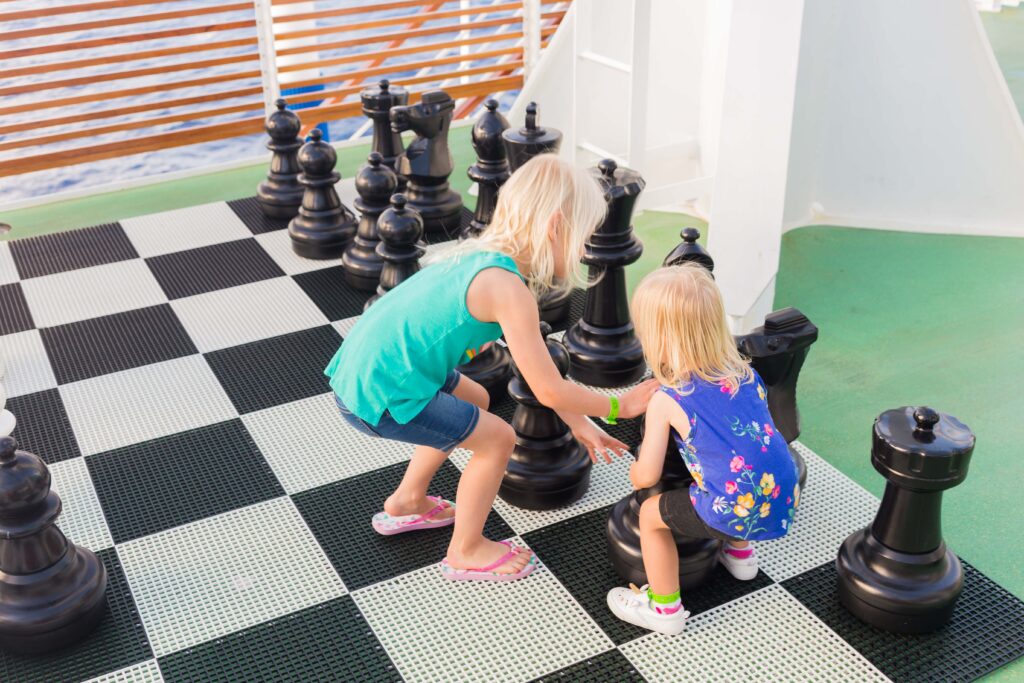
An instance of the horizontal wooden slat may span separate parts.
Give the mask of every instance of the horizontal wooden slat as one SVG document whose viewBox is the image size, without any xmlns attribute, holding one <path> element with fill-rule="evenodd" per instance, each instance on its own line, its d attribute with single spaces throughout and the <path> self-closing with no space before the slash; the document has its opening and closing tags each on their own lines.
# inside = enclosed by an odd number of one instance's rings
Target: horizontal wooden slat
<svg viewBox="0 0 1024 683">
<path fill-rule="evenodd" d="M 144 33 L 119 35 L 75 42 L 60 43 L 22 48 L 0 52 L 0 59 L 10 59 L 27 56 L 46 54 L 106 46 L 176 37 L 250 28 L 255 28 L 255 20 L 219 23 L 215 25 L 192 26 Z"/>
<path fill-rule="evenodd" d="M 98 2 L 84 3 L 56 6 L 49 6 L 27 10 L 23 10 L 0 14 L 0 21 L 12 21 L 25 19 L 97 11 L 111 9 L 177 2 L 182 0 L 103 0 Z"/>
<path fill-rule="evenodd" d="M 8 31 L 3 36 L 5 40 L 18 40 L 78 31 L 84 31 L 176 19 L 186 19 L 195 16 L 226 13 L 240 11 L 253 11 L 252 3 L 239 3 L 202 7 L 191 7 L 187 9 L 141 15 L 121 16 L 113 16 L 100 20 L 63 24 L 51 24 L 18 31 Z"/>
<path fill-rule="evenodd" d="M 466 8 L 426 12 L 373 19 L 358 23 L 348 23 L 332 27 L 334 32 L 358 31 L 404 24 L 414 20 L 421 23 L 443 19 L 488 13 L 514 11 L 522 8 L 522 1 L 483 6 L 477 5 Z M 275 17 L 275 27 L 289 22 L 313 20 L 341 16 L 351 14 L 351 7 L 342 9 L 317 11 L 299 14 Z"/>
<path fill-rule="evenodd" d="M 281 50 L 280 54 L 292 54 L 317 50 L 337 49 L 373 43 L 387 42 L 394 40 L 408 40 L 420 37 L 457 32 L 462 30 L 500 26 L 504 24 L 521 24 L 521 17 L 508 17 L 473 22 L 466 24 L 456 23 L 417 29 L 405 29 L 401 31 L 361 36 L 339 41 L 328 42 Z M 342 25 L 279 33 L 274 33 L 277 41 L 290 40 L 350 31 L 347 26 Z M 405 23 L 416 18 L 416 14 L 403 17 Z"/>
<path fill-rule="evenodd" d="M 199 143 L 257 133 L 263 130 L 264 120 L 261 116 L 217 124 L 210 124 L 184 130 L 137 137 L 127 140 L 62 150 L 59 154 L 47 153 L 4 160 L 0 165 L 0 177 L 9 177 L 31 172 L 85 163 Z M 458 98 L 506 91 L 520 88 L 523 84 L 521 75 L 450 87 L 445 90 L 454 98 Z M 361 104 L 357 102 L 304 110 L 304 117 L 319 120 L 333 120 L 358 112 Z M 410 93 L 410 101 L 417 102 L 422 93 Z"/>
<path fill-rule="evenodd" d="M 0 71 L 0 79 L 31 75 L 35 75 L 57 71 L 64 71 L 81 68 L 134 61 L 151 58 L 210 51 L 248 46 L 255 46 L 259 43 L 257 37 L 202 43 L 143 51 L 139 51 L 74 60 L 41 64 Z"/>
<path fill-rule="evenodd" d="M 400 72 L 429 67 L 438 64 L 447 64 L 455 62 L 464 62 L 501 56 L 522 51 L 522 46 L 511 46 L 493 50 L 484 51 L 451 57 L 434 57 L 420 61 L 386 65 L 379 67 L 375 67 L 375 73 L 381 73 Z M 295 71 L 305 71 L 313 68 L 330 66 L 335 64 L 334 60 L 320 60 L 320 61 L 283 67 L 279 73 L 287 73 Z M 346 78 L 359 78 L 368 72 L 357 70 L 336 75 L 335 79 Z M 319 82 L 331 82 L 321 78 Z M 304 87 L 299 84 L 292 87 Z M 346 63 L 354 60 L 346 60 Z"/>
</svg>

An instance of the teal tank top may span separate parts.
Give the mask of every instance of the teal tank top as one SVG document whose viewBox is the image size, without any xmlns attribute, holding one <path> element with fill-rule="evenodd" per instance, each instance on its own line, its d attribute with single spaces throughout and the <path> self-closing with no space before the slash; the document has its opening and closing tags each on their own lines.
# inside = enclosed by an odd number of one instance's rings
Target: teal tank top
<svg viewBox="0 0 1024 683">
<path fill-rule="evenodd" d="M 405 424 L 414 418 L 438 392 L 450 371 L 473 357 L 480 347 L 499 338 L 503 332 L 497 323 L 479 321 L 471 315 L 466 305 L 468 287 L 477 274 L 484 269 L 496 267 L 521 275 L 511 257 L 499 252 L 475 252 L 433 264 L 421 270 L 382 297 L 360 317 L 325 370 L 333 390 L 352 413 L 375 426 L 386 410 L 397 423 Z"/>
</svg>

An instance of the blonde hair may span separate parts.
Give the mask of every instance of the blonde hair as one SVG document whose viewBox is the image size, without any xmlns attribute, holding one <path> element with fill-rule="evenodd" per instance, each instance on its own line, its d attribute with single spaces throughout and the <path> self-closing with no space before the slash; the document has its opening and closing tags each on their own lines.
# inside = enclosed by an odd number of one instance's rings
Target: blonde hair
<svg viewBox="0 0 1024 683">
<path fill-rule="evenodd" d="M 645 276 L 635 290 L 631 304 L 631 314 L 648 363 L 657 379 L 664 385 L 687 391 L 685 386 L 695 378 L 718 384 L 726 384 L 732 392 L 753 379 L 753 370 L 738 350 L 726 323 L 725 312 L 719 289 L 708 271 L 697 263 L 684 263 L 679 265 L 660 268 Z"/>
<path fill-rule="evenodd" d="M 586 276 L 580 267 L 586 241 L 605 217 L 607 208 L 602 189 L 593 174 L 577 168 L 553 154 L 547 153 L 534 157 L 518 169 L 501 188 L 491 221 L 481 235 L 438 250 L 429 260 L 435 262 L 479 251 L 499 251 L 525 263 L 528 271 L 524 276 L 534 296 L 539 297 L 548 290 L 566 292 L 574 286 L 587 286 Z M 547 226 L 552 215 L 560 216 L 559 233 L 562 242 L 566 279 L 555 279 L 555 245 L 549 237 Z"/>
</svg>

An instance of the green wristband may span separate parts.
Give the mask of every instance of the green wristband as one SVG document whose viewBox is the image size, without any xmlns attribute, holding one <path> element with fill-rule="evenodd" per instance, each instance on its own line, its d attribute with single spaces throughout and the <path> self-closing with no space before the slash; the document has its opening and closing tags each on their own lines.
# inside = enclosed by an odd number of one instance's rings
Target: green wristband
<svg viewBox="0 0 1024 683">
<path fill-rule="evenodd" d="M 612 425 L 616 425 L 618 414 L 619 416 L 620 405 L 618 397 L 613 395 L 609 397 L 610 401 L 610 408 L 608 416 L 601 419 L 605 424 Z"/>
</svg>

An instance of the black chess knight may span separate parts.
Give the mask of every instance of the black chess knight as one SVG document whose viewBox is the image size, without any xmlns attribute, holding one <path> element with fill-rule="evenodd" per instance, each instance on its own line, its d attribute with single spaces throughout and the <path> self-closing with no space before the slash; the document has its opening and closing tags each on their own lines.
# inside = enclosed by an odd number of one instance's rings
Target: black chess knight
<svg viewBox="0 0 1024 683">
<path fill-rule="evenodd" d="M 356 176 L 355 186 L 360 198 L 355 200 L 355 205 L 361 215 L 355 238 L 346 250 L 342 259 L 346 281 L 352 286 L 365 291 L 375 291 L 379 283 L 384 260 L 377 252 L 377 246 L 381 241 L 377 225 L 379 216 L 390 206 L 390 198 L 396 192 L 397 178 L 394 172 L 384 164 L 382 156 L 376 152 L 371 152 L 365 165 Z"/>
<path fill-rule="evenodd" d="M 271 150 L 272 154 L 268 177 L 257 187 L 257 199 L 264 214 L 272 218 L 289 220 L 295 216 L 301 204 L 304 190 L 298 179 L 300 171 L 297 154 L 303 142 L 298 136 L 302 126 L 297 115 L 287 109 L 285 99 L 278 99 L 275 104 L 277 110 L 266 119 L 265 129 L 271 139 L 266 148 Z"/>
<path fill-rule="evenodd" d="M 360 94 L 363 113 L 372 121 L 373 131 L 371 150 L 381 155 L 383 164 L 397 173 L 396 163 L 398 158 L 404 151 L 401 134 L 392 129 L 390 119 L 390 109 L 395 106 L 405 106 L 408 102 L 408 93 L 406 89 L 391 83 L 386 79 L 382 79 L 378 84 L 364 89 Z M 406 179 L 399 175 L 397 192 L 405 191 Z"/>
<path fill-rule="evenodd" d="M 334 148 L 322 140 L 322 132 L 315 128 L 310 135 L 310 141 L 303 145 L 297 156 L 302 170 L 298 180 L 305 187 L 299 214 L 287 225 L 294 251 L 302 257 L 316 259 L 339 258 L 353 238 L 357 228 L 357 220 L 353 213 L 341 202 L 335 189 L 340 176 L 334 169 L 337 159 Z"/>
<path fill-rule="evenodd" d="M 509 122 L 497 111 L 498 102 L 492 98 L 485 102 L 485 111 L 472 128 L 472 143 L 477 155 L 477 162 L 468 169 L 468 177 L 478 184 L 478 194 L 474 217 L 462 236 L 475 236 L 480 234 L 490 222 L 496 204 L 499 189 L 510 176 L 510 171 L 502 136 L 503 132 L 509 128 Z"/>
<path fill-rule="evenodd" d="M 406 197 L 400 193 L 391 197 L 391 206 L 380 215 L 377 225 L 381 241 L 376 248 L 378 256 L 384 261 L 376 294 L 367 301 L 364 308 L 368 308 L 381 297 L 420 270 L 419 260 L 426 250 L 419 244 L 423 233 L 423 221 L 417 211 L 407 204 Z"/>
<path fill-rule="evenodd" d="M 50 651 L 67 645 L 88 635 L 95 627 L 106 610 L 107 569 L 93 552 L 69 542 L 55 524 L 62 508 L 61 500 L 50 488 L 50 473 L 40 457 L 18 449 L 16 440 L 3 436 L 0 440 L 0 647 L 15 653 L 36 653 Z"/>
<path fill-rule="evenodd" d="M 423 94 L 420 104 L 392 107 L 390 111 L 391 128 L 396 134 L 411 129 L 417 136 L 399 157 L 396 171 L 408 181 L 405 193 L 410 206 L 422 216 L 425 231 L 429 234 L 457 235 L 461 220 L 462 202 L 461 196 L 450 188 L 448 180 L 455 165 L 448 144 L 448 135 L 455 105 L 451 97 L 443 91 L 431 91 Z"/>
</svg>

